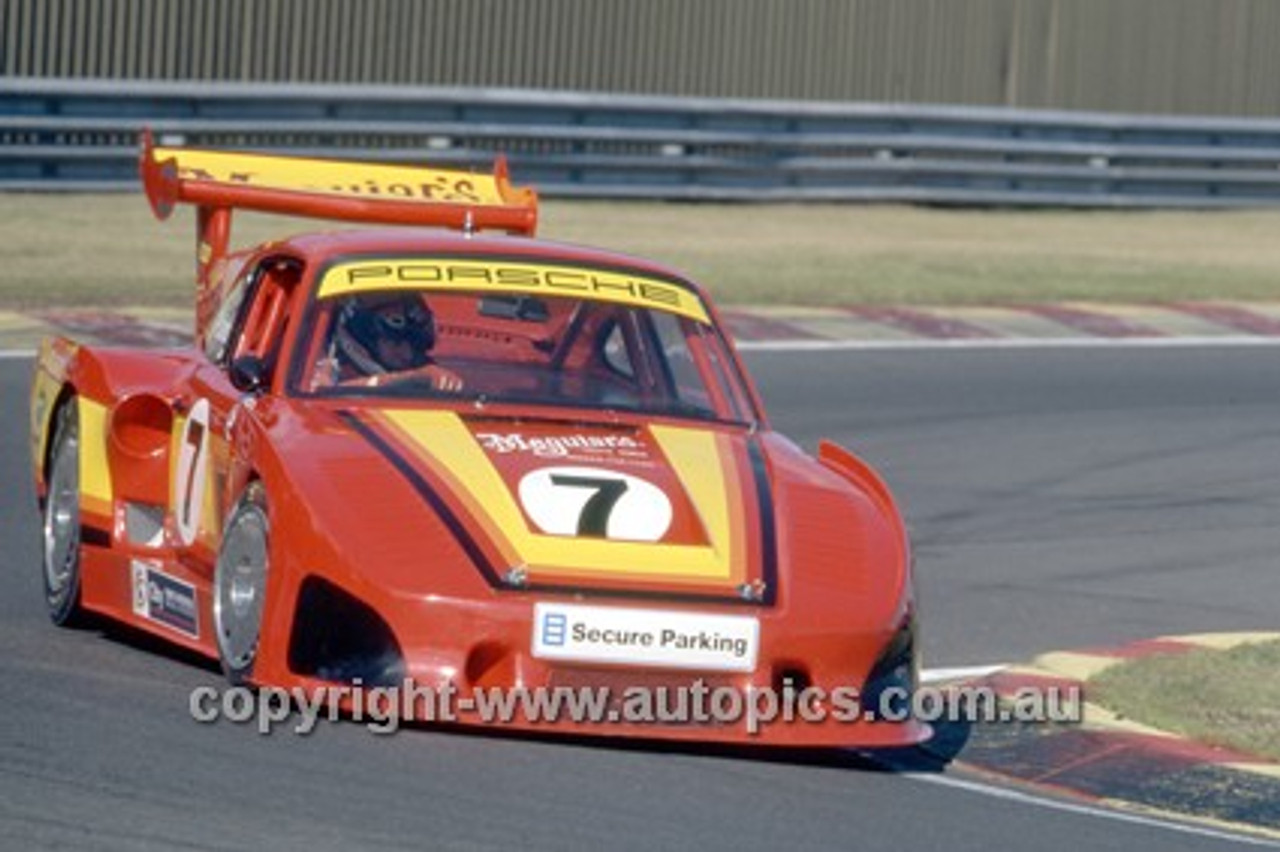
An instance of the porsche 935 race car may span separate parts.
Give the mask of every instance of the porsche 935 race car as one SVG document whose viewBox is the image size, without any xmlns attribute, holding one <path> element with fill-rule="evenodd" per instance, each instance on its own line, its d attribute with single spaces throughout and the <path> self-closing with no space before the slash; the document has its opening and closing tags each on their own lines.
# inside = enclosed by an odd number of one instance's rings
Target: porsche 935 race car
<svg viewBox="0 0 1280 852">
<path fill-rule="evenodd" d="M 40 350 L 32 391 L 30 442 L 42 518 L 44 589 L 52 621 L 68 625 L 87 613 L 118 621 L 218 661 L 232 683 L 303 688 L 413 684 L 455 689 L 707 684 L 753 692 L 854 687 L 868 708 L 890 688 L 909 695 L 918 677 L 910 547 L 901 515 L 883 481 L 852 453 L 824 441 L 815 460 L 770 427 L 757 393 L 704 290 L 676 271 L 619 254 L 534 239 L 537 195 L 510 183 L 501 159 L 492 174 L 152 146 L 145 138 L 140 171 L 151 208 L 162 220 L 181 202 L 198 208 L 194 345 L 170 350 L 107 348 L 48 338 Z M 864 719 L 771 725 L 750 738 L 740 722 L 646 724 L 632 720 L 539 720 L 537 729 L 608 735 L 819 746 L 902 746 L 927 738 L 927 725 L 868 713 Z M 308 234 L 232 252 L 230 219 L 237 208 L 387 227 Z"/>
</svg>

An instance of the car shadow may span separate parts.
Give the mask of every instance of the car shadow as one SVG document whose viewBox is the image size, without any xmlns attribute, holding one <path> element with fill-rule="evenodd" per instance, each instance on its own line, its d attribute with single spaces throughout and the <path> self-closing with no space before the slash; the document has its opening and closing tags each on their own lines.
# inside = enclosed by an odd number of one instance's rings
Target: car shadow
<svg viewBox="0 0 1280 852">
<path fill-rule="evenodd" d="M 704 742 L 637 737 L 611 737 L 470 726 L 435 722 L 429 723 L 415 722 L 402 725 L 406 731 L 446 732 L 451 735 L 498 741 L 511 740 L 569 747 L 624 752 L 678 755 L 829 768 L 837 768 L 874 773 L 941 773 L 962 751 L 970 736 L 972 725 L 967 722 L 935 723 L 933 739 L 917 746 L 876 749 L 813 747 L 795 747 L 742 743 Z"/>
<path fill-rule="evenodd" d="M 120 623 L 94 617 L 76 626 L 77 630 L 96 631 L 102 638 L 119 645 L 154 656 L 163 658 L 221 676 L 222 671 L 218 663 L 200 654 L 138 629 Z"/>
</svg>

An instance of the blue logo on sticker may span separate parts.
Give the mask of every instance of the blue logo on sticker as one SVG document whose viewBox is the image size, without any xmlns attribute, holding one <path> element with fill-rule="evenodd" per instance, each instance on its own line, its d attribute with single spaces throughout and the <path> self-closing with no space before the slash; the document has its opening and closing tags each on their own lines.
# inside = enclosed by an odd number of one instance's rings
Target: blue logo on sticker
<svg viewBox="0 0 1280 852">
<path fill-rule="evenodd" d="M 542 644 L 550 646 L 564 646 L 567 638 L 567 616 L 560 613 L 548 613 L 543 617 L 542 632 Z"/>
<path fill-rule="evenodd" d="M 148 570 L 147 577 L 148 616 L 152 619 L 167 625 L 194 638 L 198 638 L 199 632 L 195 590 L 193 586 L 155 570 Z"/>
</svg>

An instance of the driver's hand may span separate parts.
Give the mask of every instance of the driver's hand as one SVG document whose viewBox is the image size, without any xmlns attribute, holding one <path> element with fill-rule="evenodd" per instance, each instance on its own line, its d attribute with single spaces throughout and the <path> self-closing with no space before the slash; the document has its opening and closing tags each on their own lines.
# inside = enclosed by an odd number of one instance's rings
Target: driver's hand
<svg viewBox="0 0 1280 852">
<path fill-rule="evenodd" d="M 463 379 L 454 371 L 436 364 L 429 364 L 424 366 L 400 372 L 379 374 L 359 380 L 366 387 L 376 388 L 414 379 L 427 379 L 435 391 L 450 392 L 460 392 L 464 386 Z"/>
<path fill-rule="evenodd" d="M 460 392 L 464 386 L 462 378 L 455 372 L 437 364 L 429 364 L 419 372 L 430 379 L 435 390 L 446 392 Z"/>
</svg>

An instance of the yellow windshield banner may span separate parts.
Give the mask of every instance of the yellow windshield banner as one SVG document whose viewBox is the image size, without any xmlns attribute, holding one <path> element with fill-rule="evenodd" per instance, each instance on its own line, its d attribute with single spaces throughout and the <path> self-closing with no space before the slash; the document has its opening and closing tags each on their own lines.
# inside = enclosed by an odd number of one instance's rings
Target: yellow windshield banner
<svg viewBox="0 0 1280 852">
<path fill-rule="evenodd" d="M 492 175 L 456 170 L 300 158 L 178 148 L 156 148 L 153 155 L 157 161 L 175 160 L 180 180 L 202 181 L 246 187 L 406 202 L 454 203 L 499 206 L 509 203 L 504 197 L 497 179 Z"/>
<path fill-rule="evenodd" d="M 412 259 L 370 259 L 336 264 L 326 271 L 318 292 L 320 298 L 367 292 L 393 290 L 462 291 L 570 297 L 656 309 L 680 315 L 704 323 L 710 322 L 702 301 L 692 290 L 670 281 L 618 271 L 524 262 L 498 262 L 475 259 L 416 258 Z"/>
</svg>

